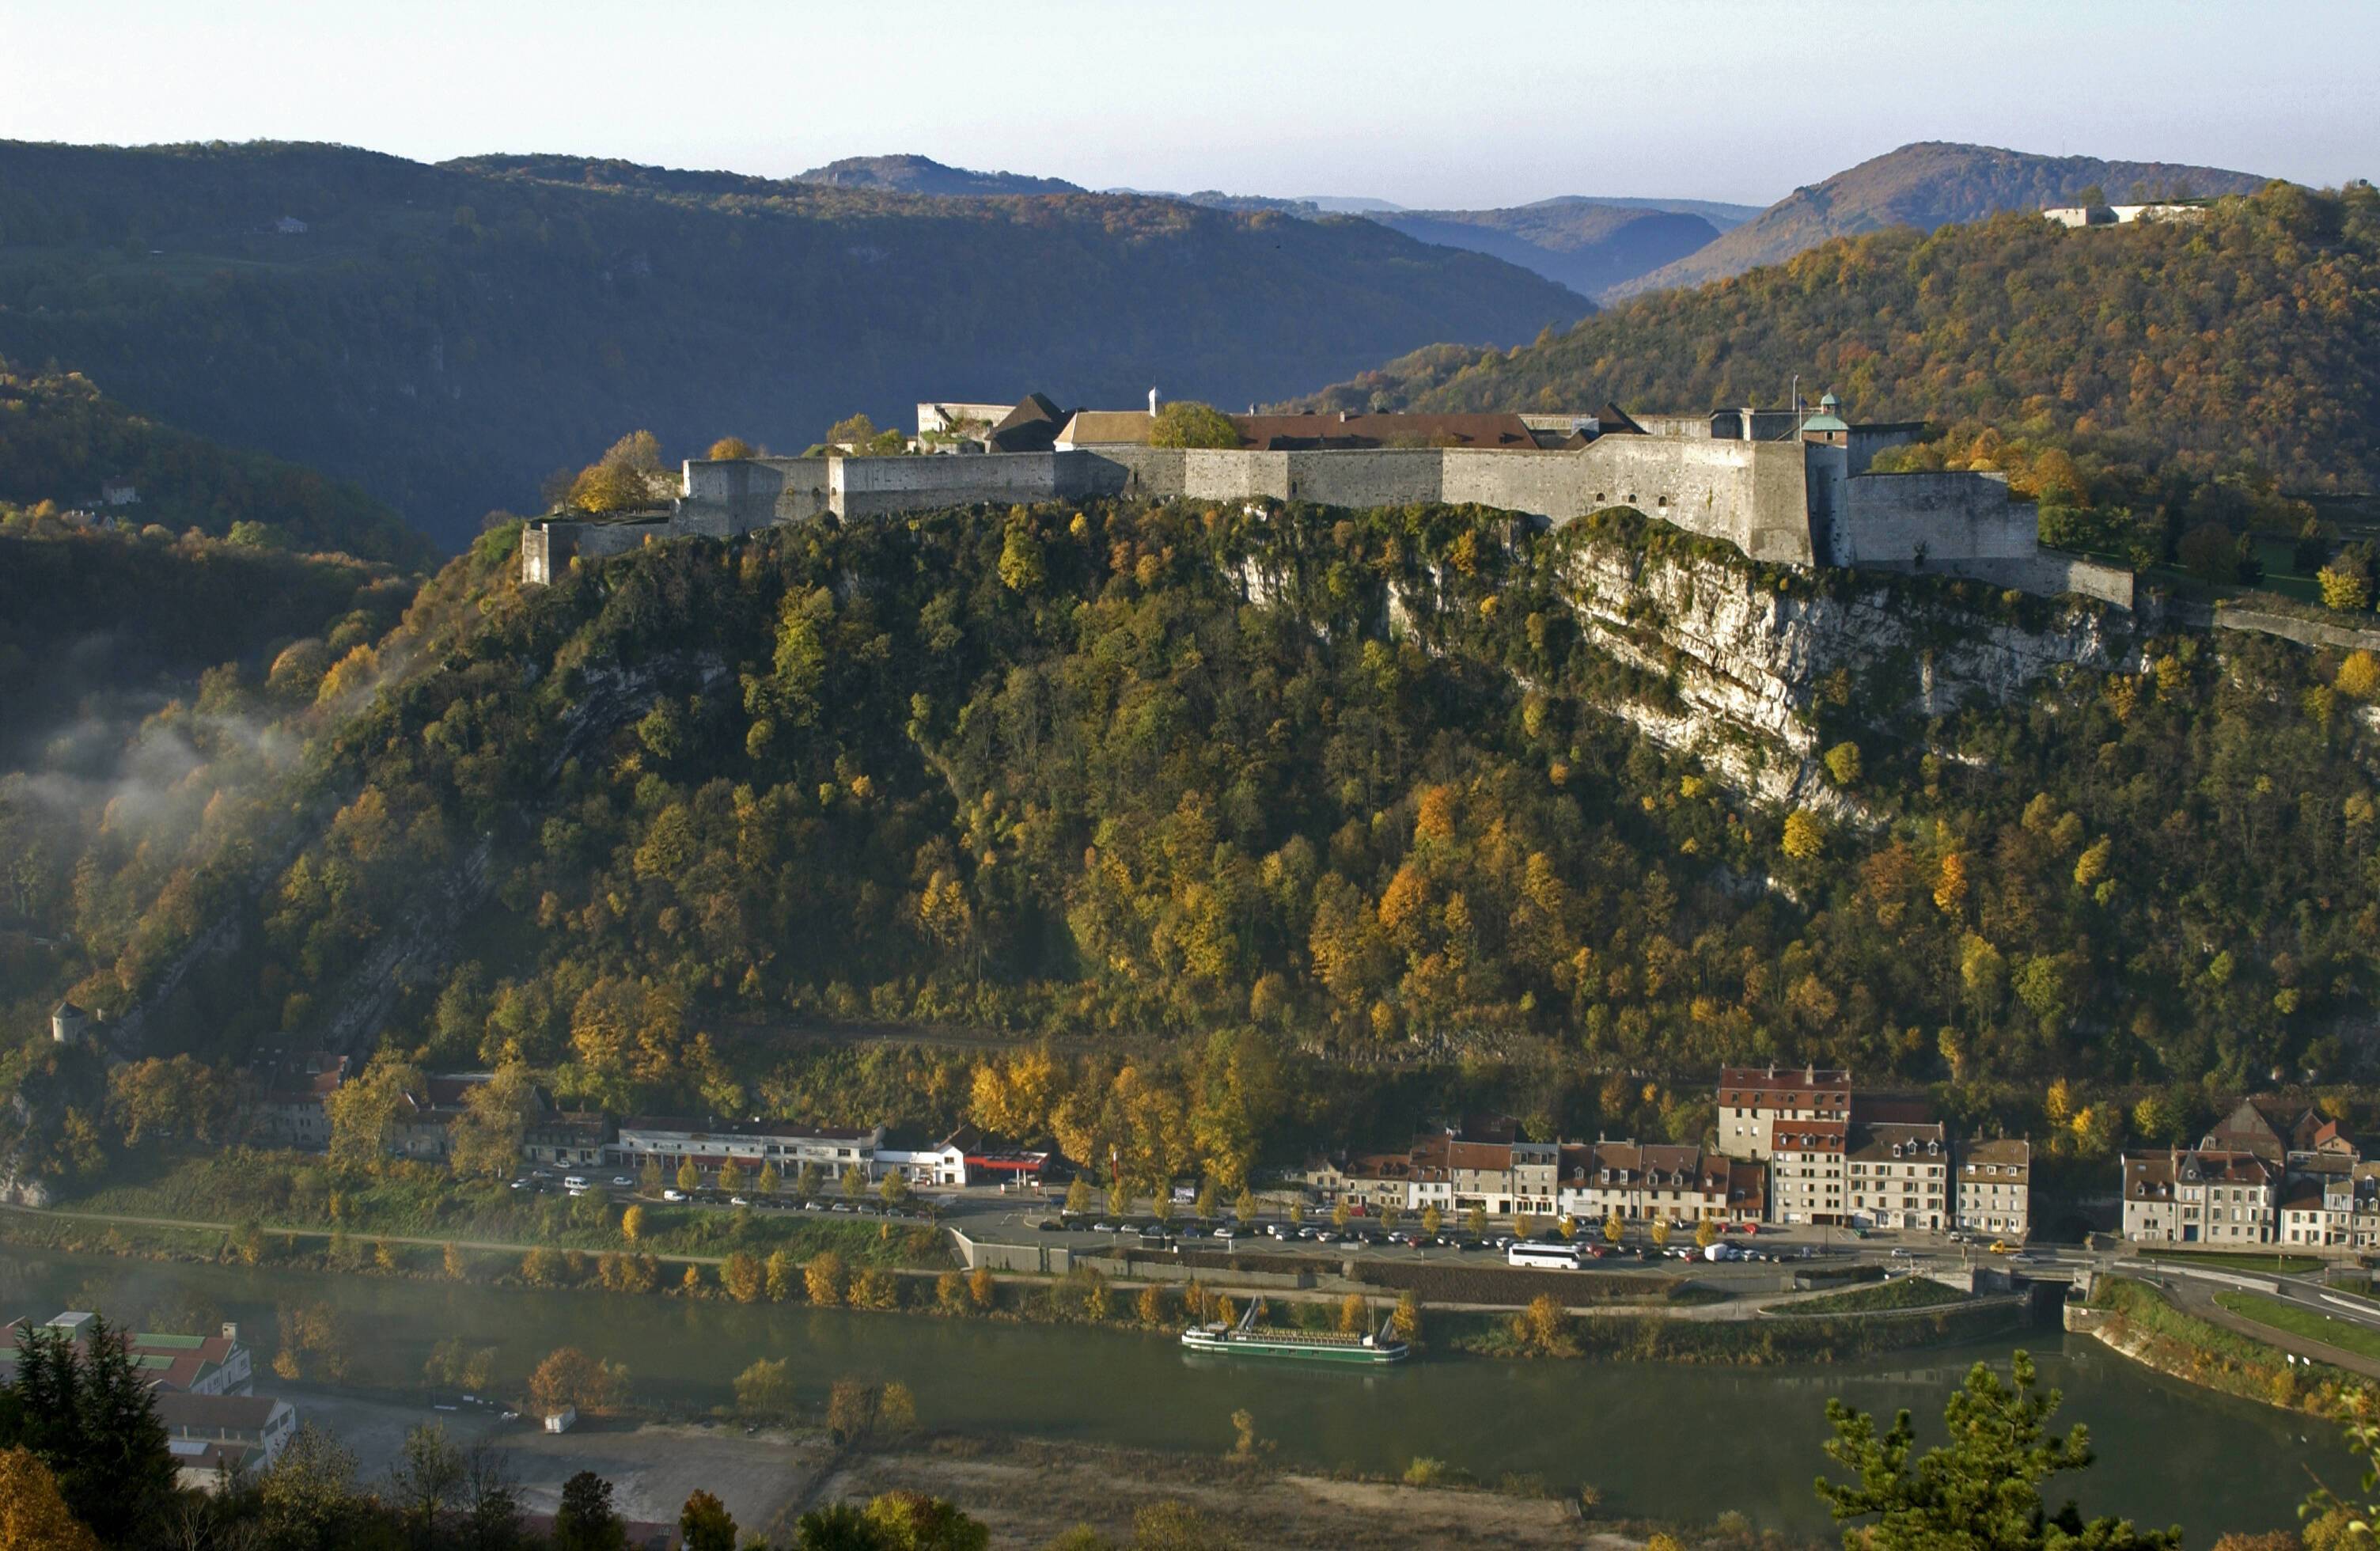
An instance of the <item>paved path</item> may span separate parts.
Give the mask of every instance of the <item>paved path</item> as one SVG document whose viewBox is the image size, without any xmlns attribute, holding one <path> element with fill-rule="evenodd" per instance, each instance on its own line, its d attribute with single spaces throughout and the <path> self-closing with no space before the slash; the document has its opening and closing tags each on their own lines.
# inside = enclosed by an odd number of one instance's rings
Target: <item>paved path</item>
<svg viewBox="0 0 2380 1551">
<path fill-rule="evenodd" d="M 101 1213 L 53 1208 L 36 1208 L 7 1205 L 0 1209 L 27 1216 L 104 1222 L 228 1234 L 236 1225 L 223 1222 Z M 542 1246 L 531 1243 L 369 1232 L 347 1234 L 354 1242 L 368 1244 L 380 1242 L 443 1248 L 450 1244 L 464 1250 L 522 1254 L 541 1246 L 567 1254 L 568 1246 Z M 332 1230 L 260 1222 L 259 1229 L 266 1234 L 327 1240 L 335 1235 Z M 654 1258 L 665 1264 L 723 1265 L 724 1256 L 654 1252 Z M 591 1254 L 606 1251 L 581 1251 Z"/>
<path fill-rule="evenodd" d="M 2216 1302 L 2216 1294 L 2226 1290 L 2219 1285 L 2182 1276 L 2155 1283 L 2183 1311 L 2279 1350 L 2374 1378 L 2380 1378 L 2380 1361 L 2262 1323 L 2228 1310 Z"/>
</svg>

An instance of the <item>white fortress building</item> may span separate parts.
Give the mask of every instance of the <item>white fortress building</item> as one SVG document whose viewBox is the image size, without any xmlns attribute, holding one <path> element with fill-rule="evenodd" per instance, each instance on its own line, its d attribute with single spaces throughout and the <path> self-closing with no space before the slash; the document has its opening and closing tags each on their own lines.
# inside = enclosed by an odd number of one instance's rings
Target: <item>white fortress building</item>
<svg viewBox="0 0 2380 1551">
<path fill-rule="evenodd" d="M 2072 592 L 2131 608 L 2130 572 L 2040 547 L 2034 505 L 2013 497 L 2002 474 L 1973 472 L 1876 473 L 1877 454 L 1921 437 L 1919 423 L 1848 424 L 1829 394 L 1815 406 L 1633 418 L 1613 407 L 1573 414 L 1316 414 L 1230 416 L 1243 445 L 1224 450 L 1152 446 L 1158 396 L 1147 409 L 1063 411 L 1038 393 L 1014 405 L 945 402 L 918 405 L 917 455 L 822 455 L 686 461 L 681 494 L 664 509 L 600 517 L 558 515 L 530 523 L 523 537 L 523 580 L 545 584 L 572 563 L 678 536 L 729 537 L 772 525 L 868 517 L 955 506 L 1122 498 L 1314 503 L 1353 509 L 1434 503 L 1488 506 L 1557 526 L 1600 510 L 1623 507 L 1730 543 L 1754 561 L 1798 566 L 1861 566 L 1958 576 L 2046 596 Z"/>
</svg>

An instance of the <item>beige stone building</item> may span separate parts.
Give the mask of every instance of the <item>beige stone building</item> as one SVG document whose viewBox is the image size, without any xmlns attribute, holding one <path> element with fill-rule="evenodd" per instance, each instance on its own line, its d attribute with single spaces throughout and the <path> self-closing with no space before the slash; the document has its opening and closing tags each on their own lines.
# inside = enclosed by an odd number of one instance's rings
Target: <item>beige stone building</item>
<svg viewBox="0 0 2380 1551">
<path fill-rule="evenodd" d="M 1856 1128 L 1845 1149 L 1844 1167 L 1849 1220 L 1852 1226 L 1942 1232 L 1950 1226 L 1950 1148 L 1940 1122 L 1864 1124 Z"/>
<path fill-rule="evenodd" d="M 2030 1235 L 2030 1145 L 2022 1139 L 1970 1143 L 1958 1149 L 1954 1194 L 1955 1225 L 1964 1231 L 2018 1242 Z"/>
<path fill-rule="evenodd" d="M 2281 1230 L 2277 1218 L 2282 1171 L 2249 1152 L 2176 1148 L 2161 1154 L 2126 1155 L 2121 1161 L 2123 1185 L 2122 1229 L 2125 1238 L 2135 1242 L 2205 1243 L 2230 1246 L 2268 1243 Z"/>
<path fill-rule="evenodd" d="M 1777 1119 L 1764 1144 L 1769 1147 L 1771 1220 L 1787 1225 L 1844 1224 L 1847 1220 L 1846 1181 L 1847 1121 L 1834 1119 Z"/>
<path fill-rule="evenodd" d="M 1591 1226 L 1617 1213 L 1624 1222 L 1663 1221 L 1683 1226 L 1705 1220 L 1734 1221 L 1730 1159 L 1695 1146 L 1623 1141 L 1565 1148 L 1558 1210 Z M 1755 1164 L 1744 1186 L 1756 1218 L 1758 1194 L 1753 1182 L 1763 1171 Z"/>
<path fill-rule="evenodd" d="M 1717 1129 L 1719 1150 L 1728 1157 L 1761 1160 L 1771 1157 L 1773 1132 L 1780 1122 L 1821 1121 L 1846 1122 L 1851 1119 L 1852 1082 L 1849 1071 L 1807 1066 L 1800 1069 L 1772 1067 L 1723 1068 L 1717 1092 Z"/>
</svg>

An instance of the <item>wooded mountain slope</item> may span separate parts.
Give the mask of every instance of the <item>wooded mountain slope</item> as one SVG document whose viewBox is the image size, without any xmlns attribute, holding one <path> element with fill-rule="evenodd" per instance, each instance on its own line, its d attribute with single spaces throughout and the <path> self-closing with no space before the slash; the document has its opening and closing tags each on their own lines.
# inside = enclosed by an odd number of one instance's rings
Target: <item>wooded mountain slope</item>
<svg viewBox="0 0 2380 1551">
<path fill-rule="evenodd" d="M 1234 1033 L 1350 1055 L 1555 1050 L 1590 1070 L 1680 1072 L 1776 1054 L 1854 1064 L 1873 1081 L 2236 1081 L 2276 1063 L 2343 1073 L 2375 984 L 2380 882 L 2369 782 L 2371 669 L 2265 641 L 2142 640 L 2143 672 L 2078 669 L 2034 684 L 2017 702 L 1923 717 L 1907 653 L 1804 686 L 1806 717 L 1855 824 L 1742 806 L 1693 756 L 1667 754 L 1613 712 L 1633 705 L 1677 714 L 1668 682 L 1595 641 L 1581 622 L 1576 561 L 1697 568 L 1690 590 L 1840 588 L 1959 641 L 2058 625 L 2055 608 L 1927 583 L 1760 573 L 1719 548 L 1616 515 L 1546 535 L 1479 511 L 1243 514 L 1178 503 L 935 515 L 670 544 L 587 565 L 552 588 L 515 588 L 509 531 L 491 535 L 431 586 L 380 660 L 415 664 L 368 698 L 249 682 L 224 700 L 310 740 L 298 774 L 253 787 L 200 767 L 176 791 L 210 818 L 172 843 L 130 823 L 58 840 L 31 912 L 73 945 L 51 968 L 103 1008 L 137 1000 L 212 922 L 243 922 L 243 937 L 152 1012 L 151 1040 L 220 1051 L 318 1036 L 388 975 L 384 949 L 413 945 L 384 1006 L 388 1036 L 451 1063 L 521 1056 L 590 1099 L 735 1109 L 787 1054 L 768 1025 L 908 1019 L 1062 1034 L 1123 1048 Z M 1629 630 L 1656 663 L 1673 621 L 1639 610 Z"/>
<path fill-rule="evenodd" d="M 1614 286 L 1617 295 L 1694 285 L 1783 261 L 1830 238 L 1905 225 L 1927 232 L 1946 224 L 1978 222 L 1994 213 L 2075 202 L 2085 190 L 2096 187 L 2108 200 L 2188 193 L 2204 196 L 2252 192 L 2265 178 L 2213 167 L 2038 155 L 1991 147 L 1943 142 L 1917 142 L 1876 157 L 1793 193 L 1698 251 Z"/>
<path fill-rule="evenodd" d="M 1633 410 L 1694 411 L 1748 403 L 1782 404 L 1795 373 L 1808 396 L 1831 387 L 1853 418 L 1976 422 L 2002 435 L 2054 439 L 2090 459 L 2281 482 L 2309 491 L 2371 491 L 2380 478 L 2380 196 L 2362 184 L 2334 196 L 2281 185 L 2218 204 L 2202 224 L 2148 224 L 2071 232 L 2021 213 L 1921 235 L 1905 229 L 1830 242 L 1787 262 L 1691 291 L 1660 292 L 1601 312 L 1552 341 L 1505 353 L 1438 347 L 1299 402 L 1322 407 L 1569 408 L 1612 401 Z"/>
<path fill-rule="evenodd" d="M 449 546 L 473 532 L 488 506 L 530 502 L 542 476 L 641 425 L 680 456 L 726 433 L 796 452 L 853 409 L 901 425 L 920 397 L 1004 398 L 1039 388 L 1073 403 L 1138 403 L 1148 389 L 1228 402 L 1279 396 L 1442 336 L 1519 341 L 1581 310 L 1572 292 L 1488 257 L 1422 245 L 1358 218 L 1299 221 L 1129 198 L 942 199 L 529 157 L 433 167 L 337 147 L 268 145 L 123 149 L 0 144 L 0 354 L 85 371 L 129 406 L 232 443 L 259 447 L 357 480 Z"/>
<path fill-rule="evenodd" d="M 429 542 L 387 507 L 354 485 L 265 454 L 233 450 L 130 411 L 79 374 L 17 371 L 0 359 L 0 504 L 98 507 L 103 482 L 128 480 L 139 499 L 107 513 L 120 521 L 223 537 L 241 524 L 254 539 L 308 551 L 333 551 L 427 569 L 434 552 Z"/>
</svg>

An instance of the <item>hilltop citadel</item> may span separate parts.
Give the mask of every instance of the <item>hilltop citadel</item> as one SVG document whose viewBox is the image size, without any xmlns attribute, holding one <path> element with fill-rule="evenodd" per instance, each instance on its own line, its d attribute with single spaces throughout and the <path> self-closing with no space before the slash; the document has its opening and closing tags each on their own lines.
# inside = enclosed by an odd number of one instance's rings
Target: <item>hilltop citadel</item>
<svg viewBox="0 0 2380 1551">
<path fill-rule="evenodd" d="M 2041 595 L 2077 593 L 2131 608 L 2130 573 L 2040 546 L 2034 505 L 2013 497 L 2002 474 L 1967 471 L 1882 473 L 1872 467 L 1879 453 L 1922 436 L 1919 423 L 1849 424 L 1829 394 L 1812 407 L 1722 409 L 1709 414 L 1632 417 L 1614 407 L 1567 414 L 1253 414 L 1229 417 L 1243 443 L 1234 449 L 1155 446 L 1156 393 L 1148 409 L 1062 411 L 1038 393 L 1014 404 L 920 403 L 915 449 L 938 455 L 860 456 L 830 449 L 821 455 L 686 461 L 681 493 L 664 508 L 598 518 L 560 515 L 531 523 L 523 538 L 523 580 L 544 584 L 577 556 L 599 557 L 663 538 L 730 536 L 777 524 L 881 515 L 982 503 L 1004 504 L 1118 497 L 1305 503 L 1354 509 L 1441 503 L 1499 508 L 1554 525 L 1621 506 L 1730 543 L 1755 561 L 1806 567 L 1864 566 L 1954 576 Z"/>
</svg>

